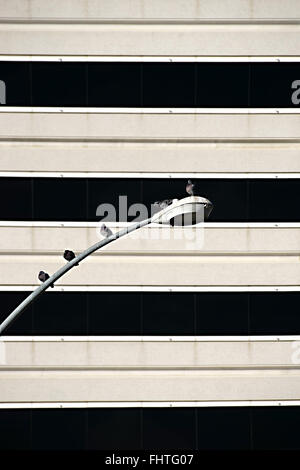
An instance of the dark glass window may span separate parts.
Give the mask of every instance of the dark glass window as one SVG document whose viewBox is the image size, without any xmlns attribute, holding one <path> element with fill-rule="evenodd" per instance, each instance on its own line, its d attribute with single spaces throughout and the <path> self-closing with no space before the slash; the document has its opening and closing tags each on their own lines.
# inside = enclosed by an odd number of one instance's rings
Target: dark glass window
<svg viewBox="0 0 300 470">
<path fill-rule="evenodd" d="M 143 411 L 143 449 L 196 449 L 196 443 L 195 439 L 196 435 L 195 428 L 196 424 L 195 415 L 195 410 L 192 408 L 174 408 L 170 409 L 166 408 L 145 408 Z"/>
<path fill-rule="evenodd" d="M 101 179 L 88 179 L 89 209 L 88 216 L 89 220 L 102 220 L 104 216 L 108 216 L 107 220 L 131 221 L 135 218 L 139 216 L 139 213 L 135 213 L 127 218 L 128 209 L 132 204 L 141 203 L 142 180 L 138 179 Z M 109 212 L 107 212 L 105 207 L 99 208 L 103 204 L 112 204 L 116 211 Z M 120 197 L 125 195 L 125 199 L 120 202 Z M 123 204 L 124 206 L 124 210 L 122 210 Z M 116 220 L 114 215 L 116 213 Z"/>
<path fill-rule="evenodd" d="M 197 409 L 198 417 L 198 450 L 244 450 L 252 448 L 251 447 L 250 408 L 230 407 L 225 407 L 207 408 L 201 407 Z"/>
<path fill-rule="evenodd" d="M 33 315 L 32 304 L 5 329 L 5 335 L 32 335 L 32 327 Z M 30 292 L 0 292 L 0 323 L 2 323 L 5 319 L 25 298 L 29 296 Z"/>
<path fill-rule="evenodd" d="M 89 314 L 88 322 L 90 335 L 141 335 L 141 294 L 137 293 L 130 293 L 110 292 L 98 293 L 89 294 L 88 308 Z"/>
<path fill-rule="evenodd" d="M 209 407 L 187 408 L 103 408 L 77 409 L 0 409 L 0 450 L 80 450 L 84 449 L 95 450 L 174 450 L 178 449 L 221 450 L 300 450 L 298 431 L 300 423 L 300 406 L 294 406 L 255 406 L 251 407 Z"/>
<path fill-rule="evenodd" d="M 206 293 L 196 294 L 197 299 L 196 308 L 196 335 L 248 335 L 248 294 L 234 293 Z"/>
<path fill-rule="evenodd" d="M 251 63 L 251 77 L 250 81 L 251 85 L 250 92 L 250 107 L 269 107 L 273 108 L 280 107 L 293 107 L 297 105 L 300 95 L 297 91 L 300 87 L 300 63 Z M 292 85 L 295 81 L 299 81 L 299 85 L 296 82 L 293 89 Z M 293 93 L 295 102 L 292 101 Z"/>
<path fill-rule="evenodd" d="M 198 194 L 208 198 L 213 203 L 214 207 L 209 219 L 212 221 L 227 222 L 236 221 L 247 221 L 247 180 L 237 180 L 226 179 L 222 180 L 197 180 L 198 190 Z"/>
<path fill-rule="evenodd" d="M 296 292 L 247 293 L 227 292 L 178 293 L 158 292 L 149 293 L 131 292 L 47 292 L 19 316 L 5 331 L 5 335 L 117 335 L 179 335 L 213 336 L 218 335 L 300 335 L 300 323 L 298 309 L 300 294 Z M 30 292 L 0 292 L 0 323 L 4 320 L 22 300 L 28 296 Z"/>
<path fill-rule="evenodd" d="M 265 63 L 189 62 L 67 62 L 17 62 L 1 61 L 0 66 L 0 80 L 4 81 L 6 86 L 6 105 L 13 106 L 104 107 L 162 107 L 173 108 L 188 107 L 227 108 L 255 107 L 278 108 L 287 107 L 292 108 L 300 105 L 300 63 Z"/>
<path fill-rule="evenodd" d="M 156 201 L 167 199 L 179 198 L 178 199 L 188 196 L 185 190 L 186 182 L 185 180 L 177 179 L 149 179 L 143 179 L 142 183 L 143 189 L 142 197 L 142 201 L 147 207 L 150 212 L 151 205 Z"/>
<path fill-rule="evenodd" d="M 256 407 L 252 409 L 253 423 L 253 445 L 254 449 L 273 450 L 279 450 L 300 449 L 299 435 L 300 419 L 300 407 L 290 406 L 285 406 L 283 407 Z"/>
<path fill-rule="evenodd" d="M 213 203 L 214 207 L 208 221 L 247 221 L 247 180 L 227 179 L 218 180 L 206 179 L 193 180 L 196 187 L 196 194 L 206 197 Z M 158 200 L 173 198 L 179 198 L 186 197 L 187 193 L 185 192 L 186 180 L 174 179 L 143 179 L 143 201 L 150 210 L 151 204 Z"/>
<path fill-rule="evenodd" d="M 9 106 L 31 106 L 31 63 L 21 62 L 0 62 L 0 80 L 5 82 L 5 88 L 6 102 L 2 105 Z"/>
<path fill-rule="evenodd" d="M 33 178 L 34 190 L 34 219 L 39 220 L 58 221 L 56 220 L 69 221 L 80 221 L 87 220 L 87 183 L 85 179 L 73 178 Z"/>
<path fill-rule="evenodd" d="M 145 293 L 143 296 L 143 335 L 188 335 L 194 333 L 194 298 L 193 294 L 177 293 Z"/>
<path fill-rule="evenodd" d="M 250 306 L 250 334 L 255 335 L 274 335 L 278 334 L 285 335 L 300 335 L 300 314 L 299 310 L 300 298 L 300 293 L 296 292 L 285 293 L 279 292 L 277 293 L 253 293 L 249 296 Z"/>
<path fill-rule="evenodd" d="M 141 410 L 137 408 L 106 408 L 101 409 L 88 409 L 88 449 L 95 450 L 124 450 L 141 449 Z"/>
<path fill-rule="evenodd" d="M 33 106 L 51 106 L 64 107 L 75 106 L 82 107 L 87 106 L 86 92 L 87 86 L 86 79 L 86 64 L 82 63 L 68 63 L 46 62 L 36 63 L 38 62 L 32 62 L 32 94 Z"/>
<path fill-rule="evenodd" d="M 1 202 L 0 211 L 0 220 L 13 220 L 17 221 L 24 220 L 32 220 L 32 184 L 30 178 L 4 178 L 0 178 L 0 198 Z"/>
<path fill-rule="evenodd" d="M 87 293 L 81 292 L 68 292 L 66 296 L 65 293 L 49 293 L 41 296 L 33 305 L 34 314 L 33 319 L 33 335 L 83 335 L 87 334 L 87 315 L 86 311 L 87 307 Z"/>
<path fill-rule="evenodd" d="M 83 450 L 86 446 L 85 434 L 86 418 L 86 410 L 82 409 L 34 409 L 32 412 L 32 448 L 35 450 Z"/>
<path fill-rule="evenodd" d="M 191 63 L 143 63 L 143 107 L 195 107 L 195 64 Z"/>
<path fill-rule="evenodd" d="M 0 409 L 0 450 L 29 450 L 31 447 L 31 410 L 27 409 Z"/>
<path fill-rule="evenodd" d="M 292 179 L 277 179 L 273 180 L 269 179 L 257 180 L 249 180 L 249 220 L 260 222 L 274 222 L 295 221 L 300 219 L 299 213 L 298 209 L 300 205 L 300 180 Z"/>
<path fill-rule="evenodd" d="M 94 107 L 138 107 L 142 106 L 141 101 L 141 64 L 132 62 L 112 63 L 97 62 L 99 63 L 88 63 L 88 105 Z"/>
<path fill-rule="evenodd" d="M 182 179 L 95 178 L 8 178 L 0 178 L 0 195 L 5 203 L 0 206 L 0 220 L 84 221 L 88 220 L 97 221 L 104 219 L 111 221 L 133 221 L 138 217 L 142 220 L 151 214 L 151 207 L 155 201 L 164 199 L 185 197 L 186 180 Z M 194 180 L 196 187 L 196 194 L 206 197 L 213 203 L 213 210 L 210 215 L 208 221 L 217 222 L 295 222 L 300 221 L 300 214 L 298 210 L 300 203 L 300 179 L 294 179 L 246 179 L 227 179 L 202 179 Z M 142 203 L 147 207 L 147 211 L 141 211 L 133 205 Z M 122 200 L 119 196 L 126 196 Z"/>
<path fill-rule="evenodd" d="M 233 108 L 248 107 L 249 77 L 249 64 L 245 63 L 197 63 L 197 107 L 215 107 L 219 108 L 226 107 Z"/>
</svg>

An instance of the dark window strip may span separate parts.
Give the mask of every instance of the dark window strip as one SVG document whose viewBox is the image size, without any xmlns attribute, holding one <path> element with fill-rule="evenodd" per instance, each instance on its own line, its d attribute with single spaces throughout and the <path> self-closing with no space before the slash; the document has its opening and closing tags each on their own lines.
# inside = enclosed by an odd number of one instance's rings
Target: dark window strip
<svg viewBox="0 0 300 470">
<path fill-rule="evenodd" d="M 300 335 L 300 316 L 299 312 L 300 292 L 242 293 L 227 292 L 203 293 L 185 293 L 175 292 L 171 293 L 151 292 L 147 293 L 133 292 L 61 292 L 59 293 L 45 293 L 32 305 L 5 331 L 5 335 L 109 335 L 135 336 L 146 335 L 195 335 L 199 336 L 230 335 Z M 0 292 L 0 321 L 2 322 L 8 315 L 30 293 L 22 292 Z"/>
<path fill-rule="evenodd" d="M 13 106 L 88 107 L 156 107 L 179 108 L 183 107 L 236 108 L 258 107 L 263 108 L 298 108 L 300 101 L 300 63 L 233 63 L 153 62 L 142 63 L 134 62 L 95 62 L 91 63 L 71 62 L 9 62 L 1 61 L 0 66 L 0 80 L 5 82 L 6 90 L 6 99 L 5 103 L 1 94 L 1 104 Z"/>
<path fill-rule="evenodd" d="M 0 206 L 0 220 L 45 221 L 100 221 L 104 214 L 101 204 L 112 204 L 116 210 L 116 220 L 123 221 L 134 221 L 135 215 L 128 216 L 128 210 L 131 205 L 141 203 L 145 205 L 150 217 L 152 204 L 158 200 L 186 197 L 185 187 L 186 179 L 124 178 L 28 178 L 1 177 L 0 182 L 0 199 L 6 203 Z M 196 187 L 196 193 L 207 198 L 213 203 L 214 207 L 208 221 L 217 222 L 300 222 L 300 179 L 202 179 L 194 180 Z M 119 204 L 119 196 L 127 196 L 126 204 L 127 211 L 121 212 Z M 115 221 L 114 213 L 105 220 Z"/>
<path fill-rule="evenodd" d="M 75 409 L 0 409 L 0 450 L 119 450 L 117 451 L 150 449 L 195 450 L 300 450 L 300 443 L 298 433 L 300 422 L 300 406 L 276 407 L 272 406 L 252 407 L 149 408 L 109 408 Z"/>
</svg>

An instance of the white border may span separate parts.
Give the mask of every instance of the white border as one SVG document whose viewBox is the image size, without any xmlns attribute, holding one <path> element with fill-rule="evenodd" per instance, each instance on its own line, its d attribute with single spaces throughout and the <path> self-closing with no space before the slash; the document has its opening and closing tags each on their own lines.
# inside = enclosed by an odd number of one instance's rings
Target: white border
<svg viewBox="0 0 300 470">
<path fill-rule="evenodd" d="M 201 172 L 93 172 L 95 171 L 87 172 L 51 171 L 0 171 L 0 177 L 19 177 L 64 178 L 122 178 L 126 179 L 133 178 L 135 179 L 140 178 L 152 179 L 150 178 L 165 179 L 187 178 L 218 179 L 300 179 L 300 172 L 295 172 L 291 173 L 287 172 L 256 172 L 225 172 L 222 173 L 210 172 L 205 173 Z"/>
<path fill-rule="evenodd" d="M 89 114 L 93 113 L 104 114 L 190 114 L 194 115 L 199 114 L 210 114 L 214 115 L 219 114 L 226 114 L 239 115 L 244 114 L 248 115 L 267 114 L 291 114 L 293 115 L 300 114 L 300 108 L 295 106 L 294 108 L 157 108 L 140 107 L 136 108 L 116 107 L 52 107 L 12 106 L 4 106 L 0 105 L 0 112 L 7 113 L 38 113 L 59 114 L 63 113 L 68 114 Z"/>
<path fill-rule="evenodd" d="M 220 336 L 221 335 L 215 336 L 140 336 L 135 336 L 1 336 L 0 338 L 1 342 L 77 342 L 119 342 L 169 342 L 217 342 L 289 342 L 300 341 L 300 335 L 258 335 Z"/>
<path fill-rule="evenodd" d="M 300 222 L 204 222 L 193 226 L 194 229 L 199 228 L 197 229 L 234 228 L 242 229 L 255 228 L 293 228 L 297 229 L 300 228 Z M 0 227 L 55 227 L 59 228 L 63 227 L 84 228 L 97 228 L 101 222 L 75 222 L 41 221 L 0 221 Z M 106 222 L 106 226 L 114 228 L 123 228 L 128 227 L 135 222 Z M 169 226 L 152 222 L 147 228 L 152 228 L 164 230 L 170 230 Z M 191 228 L 191 226 L 187 227 L 182 227 L 178 226 L 171 229 L 174 230 L 182 230 L 186 228 Z"/>
<path fill-rule="evenodd" d="M 47 291 L 47 293 L 58 292 L 300 292 L 300 285 L 274 286 L 206 286 L 151 286 L 147 285 L 143 286 L 139 285 L 110 285 L 101 286 L 97 285 L 78 285 L 74 286 L 66 285 L 60 285 L 53 287 L 55 288 Z M 39 284 L 34 285 L 0 285 L 0 292 L 32 292 Z"/>
<path fill-rule="evenodd" d="M 263 62 L 277 63 L 284 62 L 300 62 L 300 56 L 132 56 L 104 55 L 100 56 L 92 55 L 0 55 L 0 61 L 40 62 L 194 62 L 198 63 L 205 62 L 215 62 L 219 63 L 226 62 L 235 62 L 239 63 L 244 62 L 248 63 Z"/>
<path fill-rule="evenodd" d="M 250 401 L 163 401 L 151 402 L 147 401 L 135 402 L 137 401 L 129 402 L 32 402 L 10 403 L 0 403 L 0 409 L 36 409 L 41 408 L 45 409 L 62 408 L 157 408 L 200 407 L 244 407 L 267 406 L 300 406 L 300 400 L 266 400 L 264 401 L 252 400 Z"/>
</svg>

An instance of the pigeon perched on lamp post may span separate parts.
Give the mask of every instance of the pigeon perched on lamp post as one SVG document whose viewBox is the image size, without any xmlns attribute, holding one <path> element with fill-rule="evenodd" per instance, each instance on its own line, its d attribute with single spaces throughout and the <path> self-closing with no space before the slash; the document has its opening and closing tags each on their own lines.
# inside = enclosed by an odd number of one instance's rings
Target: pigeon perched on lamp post
<svg viewBox="0 0 300 470">
<path fill-rule="evenodd" d="M 38 277 L 38 278 L 41 282 L 45 282 L 46 280 L 50 278 L 49 274 L 43 271 L 40 271 Z M 50 287 L 53 288 L 54 288 L 54 284 L 51 284 Z"/>
<path fill-rule="evenodd" d="M 103 223 L 100 229 L 100 232 L 103 237 L 107 238 L 113 234 L 113 232 L 104 224 Z"/>
<path fill-rule="evenodd" d="M 194 196 L 195 184 L 193 184 L 193 182 L 189 179 L 186 186 L 186 191 L 190 196 Z"/>
<path fill-rule="evenodd" d="M 65 259 L 69 262 L 73 260 L 76 256 L 74 252 L 70 250 L 65 250 L 63 255 L 64 259 Z M 75 266 L 78 266 L 79 264 L 80 263 L 76 263 Z"/>
<path fill-rule="evenodd" d="M 154 202 L 154 206 L 155 206 L 162 210 L 164 209 L 173 203 L 174 200 L 172 199 L 165 199 L 167 200 L 158 201 Z"/>
</svg>

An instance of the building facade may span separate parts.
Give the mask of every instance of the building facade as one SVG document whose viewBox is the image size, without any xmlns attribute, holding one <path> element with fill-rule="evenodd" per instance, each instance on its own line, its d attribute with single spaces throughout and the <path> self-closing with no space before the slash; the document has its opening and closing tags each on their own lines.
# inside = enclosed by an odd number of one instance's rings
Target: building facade
<svg viewBox="0 0 300 470">
<path fill-rule="evenodd" d="M 99 221 L 106 215 L 106 223 L 113 232 L 134 222 L 142 202 L 147 217 L 155 200 L 184 197 L 187 178 L 197 183 L 199 194 L 213 201 L 214 209 L 208 221 L 196 227 L 166 227 L 153 224 L 106 247 L 69 272 L 16 320 L 0 338 L 0 449 L 12 449 L 121 449 L 300 449 L 296 431 L 300 423 L 300 319 L 299 314 L 300 286 L 300 113 L 299 1 L 209 0 L 70 0 L 65 2 L 37 0 L 0 1 L 0 322 L 38 285 L 37 273 L 42 269 L 52 274 L 65 262 L 61 255 L 66 248 L 79 253 L 99 239 Z"/>
</svg>

